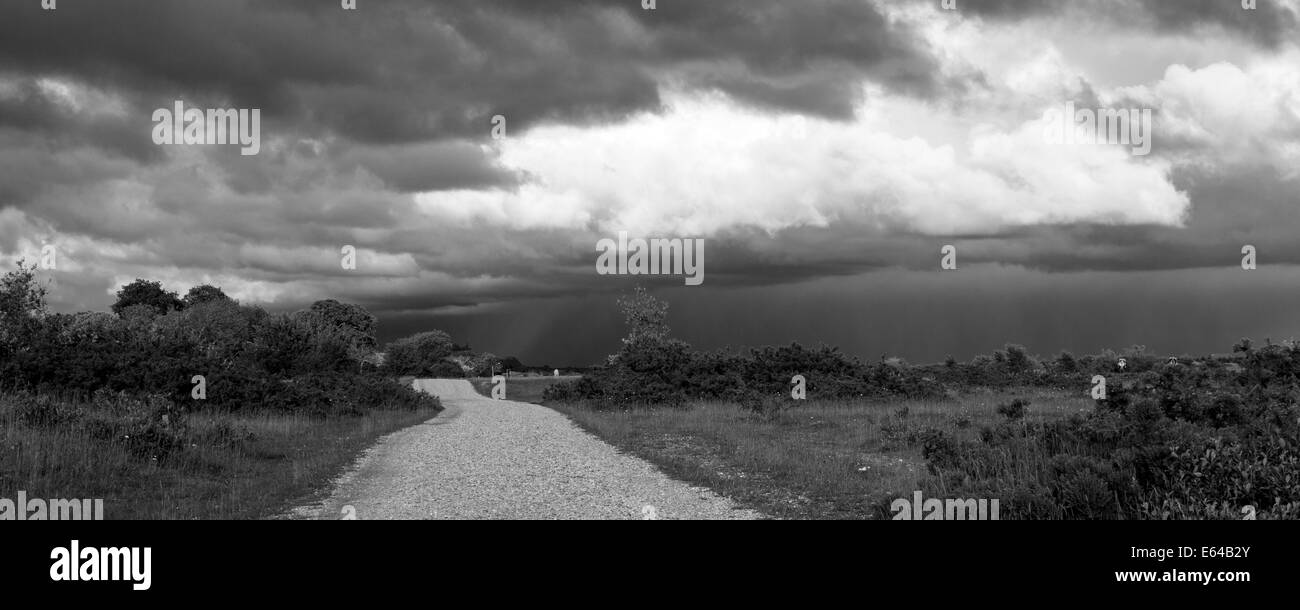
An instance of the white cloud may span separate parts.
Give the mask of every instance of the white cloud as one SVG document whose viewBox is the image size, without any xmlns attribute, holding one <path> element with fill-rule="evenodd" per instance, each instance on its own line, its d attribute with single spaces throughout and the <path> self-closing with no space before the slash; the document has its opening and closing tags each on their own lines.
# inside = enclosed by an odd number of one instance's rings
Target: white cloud
<svg viewBox="0 0 1300 610">
<path fill-rule="evenodd" d="M 1274 165 L 1284 172 L 1294 173 L 1300 162 L 1296 147 L 1300 140 L 1300 51 L 1293 51 L 1280 57 L 1253 63 L 1243 68 L 1229 63 L 1217 63 L 1195 70 L 1181 64 L 1170 66 L 1161 80 L 1153 85 L 1126 89 L 1121 92 L 1159 106 L 1159 136 L 1176 138 L 1195 148 L 1184 152 L 1181 161 L 1221 167 L 1242 164 Z"/>
<path fill-rule="evenodd" d="M 416 197 L 423 212 L 451 223 L 487 222 L 519 228 L 576 226 L 592 220 L 606 234 L 622 230 L 644 234 L 707 235 L 742 225 L 769 230 L 847 222 L 870 226 L 888 224 L 934 234 L 994 232 L 1023 224 L 1082 222 L 1179 224 L 1189 202 L 1168 183 L 1168 164 L 1132 159 L 1124 148 L 1049 145 L 1037 120 L 1022 121 L 1008 130 L 977 120 L 967 133 L 949 129 L 928 134 L 946 141 L 892 135 L 880 128 L 881 117 L 864 107 L 859 121 L 847 123 L 773 115 L 743 108 L 721 96 L 668 93 L 668 111 L 642 114 L 623 123 L 589 128 L 541 127 L 513 137 L 501 144 L 501 164 L 534 177 L 530 185 L 518 191 L 422 193 Z M 971 120 L 939 115 L 939 109 L 927 108 L 934 122 L 951 125 Z"/>
</svg>

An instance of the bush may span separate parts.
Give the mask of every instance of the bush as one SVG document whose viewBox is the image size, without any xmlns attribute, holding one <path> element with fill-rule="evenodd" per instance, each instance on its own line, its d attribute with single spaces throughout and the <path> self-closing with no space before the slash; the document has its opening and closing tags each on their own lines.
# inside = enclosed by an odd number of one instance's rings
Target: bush
<svg viewBox="0 0 1300 610">
<path fill-rule="evenodd" d="M 313 417 L 356 416 L 377 409 L 405 409 L 412 410 L 423 407 L 442 409 L 437 397 L 420 392 L 380 373 L 371 371 L 352 375 L 322 374 L 308 374 L 282 380 L 261 380 L 255 384 L 236 386 L 247 389 L 241 400 L 252 400 L 261 409 L 305 414 Z M 221 401 L 220 406 L 237 411 L 242 405 L 233 401 Z"/>
<path fill-rule="evenodd" d="M 464 368 L 454 362 L 442 360 L 434 364 L 428 371 L 428 376 L 436 378 L 466 378 L 466 373 Z"/>
<path fill-rule="evenodd" d="M 100 391 L 159 397 L 173 405 L 234 411 L 255 408 L 329 415 L 385 408 L 384 400 L 395 400 L 398 406 L 419 403 L 396 381 L 380 376 L 374 366 L 359 358 L 355 334 L 310 316 L 270 315 L 260 308 L 239 305 L 210 286 L 191 291 L 188 307 L 174 309 L 158 283 L 139 281 L 124 289 L 117 317 L 106 313 L 44 314 L 42 295 L 29 270 L 21 268 L 0 280 L 0 340 L 0 362 L 0 376 L 8 387 L 55 395 L 87 395 Z M 58 401 L 35 399 L 23 406 L 21 418 L 35 426 L 77 416 L 61 411 Z M 364 310 L 330 301 L 318 303 L 313 312 L 349 312 L 358 316 L 358 329 L 366 328 Z M 202 402 L 191 399 L 192 377 L 205 376 L 208 398 Z"/>
<path fill-rule="evenodd" d="M 452 351 L 452 341 L 445 332 L 435 330 L 421 333 L 394 341 L 388 344 L 384 366 L 392 375 L 412 375 L 418 377 L 431 377 L 433 371 Z"/>
<path fill-rule="evenodd" d="M 19 420 L 25 425 L 33 427 L 46 427 L 51 428 L 65 426 L 79 421 L 83 415 L 82 411 L 66 401 L 57 399 L 49 395 L 34 395 L 23 393 L 18 398 L 20 405 L 17 411 Z"/>
<path fill-rule="evenodd" d="M 1029 401 L 1019 398 L 1015 398 L 1011 402 L 998 405 L 996 409 L 997 413 L 1004 416 L 1009 420 L 1019 420 L 1024 418 Z"/>
<path fill-rule="evenodd" d="M 689 385 L 683 373 L 692 358 L 686 343 L 676 340 L 659 338 L 647 335 L 640 339 L 626 344 L 609 365 L 593 376 L 601 380 L 601 395 L 590 397 L 622 407 L 639 406 L 660 406 L 679 407 L 684 405 L 688 395 Z"/>
<path fill-rule="evenodd" d="M 94 437 L 124 445 L 136 457 L 165 461 L 189 447 L 189 430 L 182 411 L 172 400 L 162 394 L 133 395 L 126 393 L 97 392 L 93 399 L 93 407 L 84 419 L 83 426 Z"/>
<path fill-rule="evenodd" d="M 917 433 L 908 444 L 919 445 L 937 482 L 954 495 L 982 494 L 1008 498 L 1005 514 L 1012 518 L 1118 519 L 1141 518 L 1167 519 L 1240 518 L 1243 507 L 1251 506 L 1260 519 L 1293 518 L 1300 506 L 1300 409 L 1296 400 L 1300 379 L 1300 351 L 1294 346 L 1272 346 L 1249 350 L 1239 371 L 1178 365 L 1152 366 L 1130 389 L 1116 384 L 1090 413 L 1045 425 L 1022 422 L 1026 403 L 1019 398 L 997 408 L 1009 421 L 980 430 L 979 441 L 952 442 L 938 434 Z"/>
<path fill-rule="evenodd" d="M 120 289 L 117 293 L 117 300 L 112 306 L 112 311 L 119 314 L 126 308 L 139 305 L 146 306 L 159 315 L 164 315 L 172 311 L 183 309 L 186 305 L 175 292 L 167 291 L 163 288 L 160 282 L 138 279 Z"/>
<path fill-rule="evenodd" d="M 358 359 L 363 355 L 373 352 L 377 344 L 376 335 L 377 319 L 360 305 L 344 303 L 331 299 L 316 301 L 309 309 L 297 312 L 292 317 L 310 328 L 316 333 L 330 336 L 348 345 Z"/>
</svg>

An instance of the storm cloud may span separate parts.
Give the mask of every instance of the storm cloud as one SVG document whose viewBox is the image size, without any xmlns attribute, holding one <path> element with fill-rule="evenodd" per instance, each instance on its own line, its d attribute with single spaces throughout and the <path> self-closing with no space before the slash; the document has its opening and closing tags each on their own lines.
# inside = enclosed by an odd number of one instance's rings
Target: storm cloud
<svg viewBox="0 0 1300 610">
<path fill-rule="evenodd" d="M 50 299 L 56 310 L 107 309 L 117 287 L 137 277 L 160 280 L 174 291 L 212 282 L 243 301 L 290 310 L 324 297 L 359 302 L 378 314 L 384 339 L 438 325 L 481 347 L 562 364 L 595 361 L 619 331 L 617 315 L 599 313 L 631 282 L 594 273 L 595 243 L 617 235 L 706 238 L 707 281 L 692 291 L 650 281 L 678 299 L 677 328 L 703 347 L 806 338 L 923 358 L 975 351 L 985 336 L 907 342 L 873 326 L 836 325 L 828 315 L 867 305 L 901 319 L 898 330 L 929 328 L 904 305 L 942 293 L 935 279 L 941 246 L 956 245 L 962 273 L 985 278 L 951 300 L 973 311 L 1021 299 L 1026 309 L 1063 311 L 997 327 L 1042 351 L 1089 345 L 1099 332 L 1064 333 L 1043 320 L 1068 319 L 1097 306 L 1096 286 L 1179 286 L 1238 267 L 1242 245 L 1253 245 L 1278 279 L 1300 261 L 1300 2 L 1260 0 L 1252 12 L 1234 1 L 1094 0 L 1075 2 L 959 0 L 950 12 L 935 1 L 808 0 L 660 0 L 648 11 L 639 0 L 360 0 L 354 12 L 334 1 L 60 0 L 54 11 L 28 0 L 0 0 L 0 263 L 35 259 L 45 243 L 60 249 Z M 197 108 L 260 109 L 262 148 L 254 157 L 224 146 L 158 146 L 151 140 L 152 112 L 178 101 Z M 1152 115 L 1150 155 L 1119 145 L 1066 145 L 1043 137 L 1064 104 L 1093 109 L 1148 109 Z M 1213 325 L 1222 334 L 1255 332 L 1224 311 Z M 358 248 L 357 270 L 338 265 L 345 244 Z M 1206 302 L 1230 303 L 1229 293 L 1207 287 Z M 888 302 L 862 298 L 863 291 L 893 295 Z M 1191 348 L 1168 332 L 1170 350 Z M 1143 312 L 1159 299 L 1138 294 Z"/>
</svg>

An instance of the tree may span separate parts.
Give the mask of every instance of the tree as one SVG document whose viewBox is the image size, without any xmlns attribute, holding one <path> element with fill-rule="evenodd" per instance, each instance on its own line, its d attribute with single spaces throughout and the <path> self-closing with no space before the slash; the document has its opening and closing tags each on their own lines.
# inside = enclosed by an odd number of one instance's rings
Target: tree
<svg viewBox="0 0 1300 610">
<path fill-rule="evenodd" d="M 477 377 L 485 377 L 501 372 L 504 368 L 501 363 L 501 359 L 494 354 L 485 352 L 463 355 L 459 354 L 452 359 L 460 362 L 466 374 Z"/>
<path fill-rule="evenodd" d="M 226 301 L 233 301 L 220 288 L 212 285 L 206 284 L 192 287 L 185 296 L 183 300 L 186 307 L 190 307 L 204 303 Z"/>
<path fill-rule="evenodd" d="M 0 314 L 5 320 L 29 317 L 38 317 L 44 313 L 46 289 L 37 282 L 35 264 L 28 268 L 21 259 L 17 264 L 17 268 L 0 278 Z"/>
<path fill-rule="evenodd" d="M 266 313 L 255 307 L 242 306 L 229 298 L 206 301 L 198 301 L 181 311 L 155 319 L 155 326 L 160 333 L 184 340 L 194 345 L 204 354 L 224 359 L 234 358 L 247 345 L 252 344 L 259 330 L 259 322 Z"/>
<path fill-rule="evenodd" d="M 433 330 L 396 340 L 388 344 L 384 364 L 389 370 L 398 375 L 427 375 L 436 370 L 440 362 L 451 353 L 452 342 L 450 336 L 443 331 Z"/>
<path fill-rule="evenodd" d="M 685 403 L 686 395 L 684 391 L 686 384 L 683 372 L 693 359 L 690 347 L 686 342 L 669 338 L 669 328 L 666 322 L 668 304 L 652 296 L 642 287 L 638 286 L 632 294 L 617 299 L 628 327 L 628 333 L 619 352 L 609 357 L 605 369 L 603 392 L 607 398 L 624 405 L 637 404 L 651 404 L 669 406 L 679 406 Z"/>
<path fill-rule="evenodd" d="M 123 340 L 128 339 L 126 325 L 121 318 L 105 312 L 91 312 L 87 311 L 74 314 L 67 320 L 67 324 L 61 329 L 70 341 L 79 344 L 92 343 L 103 341 Z"/>
<path fill-rule="evenodd" d="M 501 366 L 505 369 L 515 371 L 522 371 L 527 368 L 517 357 L 511 356 L 500 359 Z"/>
<path fill-rule="evenodd" d="M 1033 367 L 1033 362 L 1025 347 L 1015 344 L 1006 344 L 1004 348 L 1006 356 L 1006 361 L 1011 371 L 1024 371 Z"/>
<path fill-rule="evenodd" d="M 373 350 L 377 344 L 376 335 L 377 319 L 361 305 L 344 303 L 331 299 L 315 301 L 308 309 L 297 312 L 294 316 L 312 326 L 341 333 L 353 346 L 366 351 Z"/>
<path fill-rule="evenodd" d="M 8 343 L 25 334 L 34 323 L 46 314 L 46 288 L 36 280 L 36 266 L 26 267 L 21 259 L 17 264 L 17 268 L 0 278 L 0 342 Z"/>
<path fill-rule="evenodd" d="M 1058 371 L 1070 373 L 1076 372 L 1078 368 L 1077 361 L 1071 352 L 1062 350 L 1057 356 L 1055 360 L 1055 364 Z"/>
<path fill-rule="evenodd" d="M 138 279 L 126 285 L 117 292 L 117 302 L 112 305 L 112 311 L 120 315 L 122 310 L 133 305 L 146 305 L 159 315 L 164 315 L 169 312 L 183 309 L 185 304 L 176 293 L 164 290 L 160 282 Z"/>
<path fill-rule="evenodd" d="M 627 345 L 646 339 L 662 340 L 667 338 L 670 330 L 666 322 L 668 304 L 649 294 L 644 287 L 637 286 L 632 295 L 618 298 L 618 304 L 622 310 L 628 329 L 628 336 L 622 340 Z"/>
</svg>

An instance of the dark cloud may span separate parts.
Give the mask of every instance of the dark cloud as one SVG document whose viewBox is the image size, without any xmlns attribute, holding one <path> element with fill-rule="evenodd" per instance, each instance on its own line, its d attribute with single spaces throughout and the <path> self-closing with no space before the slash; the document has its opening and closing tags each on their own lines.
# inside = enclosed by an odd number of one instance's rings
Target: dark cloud
<svg viewBox="0 0 1300 610">
<path fill-rule="evenodd" d="M 1202 28 L 1215 27 L 1234 34 L 1245 41 L 1271 48 L 1300 38 L 1300 16 L 1274 1 L 1259 0 L 1254 10 L 1243 10 L 1240 0 L 958 0 L 959 10 L 964 14 L 972 14 L 991 19 L 1010 21 L 1046 16 L 1057 16 L 1095 22 L 1100 21 L 1121 27 L 1170 33 L 1194 34 Z"/>
<path fill-rule="evenodd" d="M 363 168 L 377 176 L 391 189 L 402 192 L 417 192 L 459 189 L 506 188 L 519 185 L 520 177 L 498 165 L 494 155 L 480 146 L 465 142 L 438 142 L 434 143 L 383 147 L 359 147 L 347 151 L 339 162 L 341 169 Z"/>
<path fill-rule="evenodd" d="M 941 362 L 948 354 L 964 361 L 1014 342 L 1025 345 L 1031 352 L 1051 356 L 1065 349 L 1081 355 L 1142 344 L 1154 353 L 1199 355 L 1227 352 L 1240 337 L 1279 341 L 1300 336 L 1293 312 L 1300 306 L 1300 295 L 1293 288 L 1300 275 L 1295 267 L 1270 266 L 1251 273 L 1232 268 L 1141 273 L 1101 272 L 1051 273 L 985 266 L 950 272 L 915 273 L 883 271 L 853 276 L 811 279 L 798 283 L 707 291 L 660 285 L 651 290 L 671 304 L 668 321 L 675 335 L 704 350 L 800 342 L 806 345 L 824 343 L 871 361 L 888 354 L 919 363 Z M 596 365 L 618 349 L 623 330 L 613 292 L 601 294 L 585 293 L 563 300 L 525 300 L 498 307 L 449 312 L 415 313 L 381 318 L 380 332 L 385 340 L 436 327 L 479 349 L 518 356 L 529 364 Z M 629 290 L 632 282 L 620 281 L 611 289 Z"/>
<path fill-rule="evenodd" d="M 1246 242 L 1258 246 L 1261 265 L 1300 264 L 1300 183 L 1271 166 L 1175 167 L 1172 183 L 1189 194 L 1193 206 L 1185 227 L 1080 224 L 1009 227 L 993 234 L 924 235 L 868 211 L 769 232 L 745 226 L 727 228 L 707 240 L 706 289 L 683 291 L 680 278 L 611 278 L 593 274 L 594 244 L 618 210 L 612 205 L 562 228 L 425 216 L 412 193 L 434 191 L 516 192 L 536 179 L 505 167 L 489 135 L 493 115 L 505 115 L 512 135 L 548 121 L 586 127 L 662 110 L 665 86 L 721 92 L 748 106 L 839 119 L 852 118 L 864 81 L 938 109 L 962 107 L 967 85 L 996 90 L 978 70 L 950 81 L 918 35 L 865 0 L 660 0 L 655 11 L 642 10 L 640 0 L 365 0 L 351 13 L 332 0 L 64 0 L 56 11 L 41 11 L 38 0 L 0 0 L 0 248 L 6 255 L 48 238 L 69 247 L 68 261 L 111 273 L 61 273 L 53 302 L 61 308 L 106 308 L 118 277 L 163 277 L 196 285 L 205 274 L 239 279 L 272 308 L 291 310 L 326 296 L 361 303 L 380 315 L 384 339 L 438 325 L 478 347 L 557 365 L 593 363 L 618 346 L 619 322 L 612 296 L 640 281 L 672 297 L 677 329 L 700 347 L 796 340 L 840 344 L 856 354 L 890 352 L 921 360 L 970 355 L 1015 339 L 1043 352 L 1137 341 L 1176 344 L 1180 335 L 1231 341 L 1233 334 L 1279 331 L 1288 294 L 1265 285 L 1243 315 L 1202 309 L 1166 320 L 1159 312 L 1194 297 L 1226 309 L 1247 280 L 1287 280 L 1285 273 L 1247 278 L 1230 275 Z M 1195 33 L 1210 26 L 1269 49 L 1297 38 L 1296 16 L 1265 0 L 1246 12 L 1233 0 L 1000 0 L 958 0 L 960 12 L 993 21 L 1056 17 L 1164 33 Z M 234 148 L 173 149 L 152 144 L 150 114 L 178 98 L 191 106 L 261 108 L 264 142 L 258 157 L 244 157 Z M 1159 141 L 1155 154 L 1207 153 L 1192 136 Z M 961 276 L 937 271 L 942 244 L 958 245 Z M 341 270 L 337 252 L 346 243 L 363 252 L 361 274 Z M 1075 103 L 1097 107 L 1100 95 L 1085 81 Z M 1188 289 L 1198 281 L 1220 281 L 1230 288 Z M 81 108 L 59 97 L 58 86 L 69 86 Z M 1248 326 L 1230 324 L 1236 315 L 1256 316 Z"/>
<path fill-rule="evenodd" d="M 142 0 L 67 3 L 56 11 L 41 11 L 38 3 L 6 0 L 0 27 L 0 71 L 61 76 L 126 93 L 143 108 L 162 107 L 181 97 L 195 105 L 260 108 L 283 128 L 301 134 L 336 133 L 364 143 L 402 143 L 449 137 L 485 137 L 492 115 L 504 114 L 516 129 L 544 120 L 583 122 L 611 120 L 659 106 L 658 79 L 662 71 L 758 104 L 840 117 L 847 116 L 855 93 L 843 84 L 848 77 L 873 79 L 896 89 L 922 94 L 934 92 L 933 63 L 901 27 L 890 23 L 867 3 L 854 0 L 818 0 L 795 5 L 774 0 L 667 3 L 649 12 L 633 1 L 584 2 L 398 1 L 367 3 L 356 11 L 342 11 L 337 3 L 176 0 L 164 3 Z"/>
<path fill-rule="evenodd" d="M 146 118 L 149 111 L 133 108 L 128 111 L 113 114 L 89 112 L 73 108 L 50 89 L 41 87 L 33 76 L 13 77 L 11 86 L 0 95 L 0 135 L 12 146 L 16 138 L 25 133 L 34 133 L 43 137 L 41 144 L 54 147 L 94 146 L 109 154 L 143 162 L 160 159 L 162 155 L 159 148 L 152 142 Z M 6 78 L 1 72 L 0 79 Z"/>
</svg>

